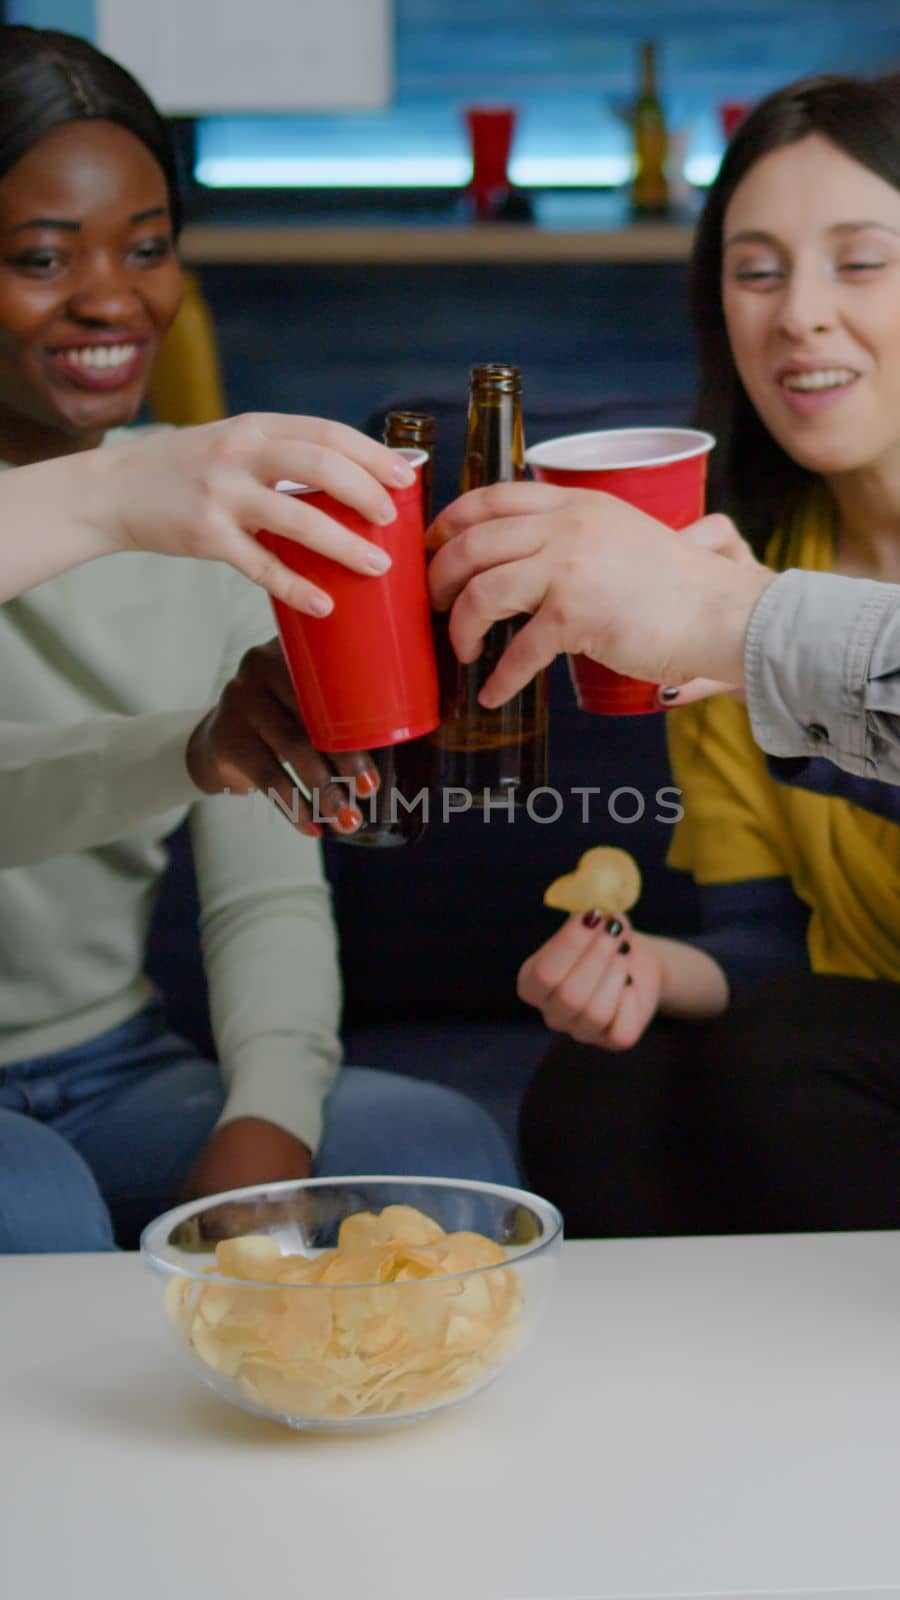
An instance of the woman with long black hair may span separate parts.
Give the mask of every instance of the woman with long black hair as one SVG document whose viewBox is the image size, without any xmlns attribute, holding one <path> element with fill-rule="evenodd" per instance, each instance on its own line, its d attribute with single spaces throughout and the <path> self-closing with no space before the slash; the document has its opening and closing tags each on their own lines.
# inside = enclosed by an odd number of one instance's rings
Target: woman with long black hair
<svg viewBox="0 0 900 1600">
<path fill-rule="evenodd" d="M 482 1109 L 438 1085 L 354 1067 L 338 1074 L 339 973 L 330 905 L 316 841 L 301 838 L 265 805 L 196 791 L 187 802 L 179 790 L 161 812 L 106 844 L 28 863 L 0 874 L 0 1250 L 110 1249 L 176 1196 L 306 1175 L 317 1171 L 403 1171 L 513 1180 L 515 1169 L 500 1132 Z M 11 27 L 0 30 L 0 459 L 12 466 L 48 461 L 103 445 L 114 449 L 140 408 L 157 350 L 179 304 L 181 282 L 175 247 L 181 212 L 173 155 L 164 122 L 134 79 L 84 41 L 57 33 Z M 203 715 L 247 651 L 273 632 L 267 598 L 229 568 L 128 553 L 63 574 L 0 609 L 0 682 L 6 719 L 67 729 L 88 718 L 160 712 Z M 171 1031 L 143 970 L 145 936 L 166 856 L 163 840 L 188 814 L 198 881 L 202 937 L 218 1062 L 206 1061 Z"/>
</svg>

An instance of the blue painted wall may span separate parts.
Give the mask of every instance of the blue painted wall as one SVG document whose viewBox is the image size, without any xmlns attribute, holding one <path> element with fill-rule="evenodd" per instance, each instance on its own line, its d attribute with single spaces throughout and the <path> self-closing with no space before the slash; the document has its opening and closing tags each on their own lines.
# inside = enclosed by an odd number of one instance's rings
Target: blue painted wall
<svg viewBox="0 0 900 1600">
<path fill-rule="evenodd" d="M 495 95 L 523 97 L 550 92 L 629 92 L 633 81 L 636 46 L 649 36 L 658 39 L 670 91 L 724 98 L 756 95 L 801 73 L 819 70 L 861 71 L 900 63 L 900 24 L 895 0 L 770 0 L 574 0 L 414 0 L 398 0 L 398 83 L 403 94 L 453 94 L 467 98 Z"/>
<path fill-rule="evenodd" d="M 655 37 L 659 47 L 661 86 L 671 127 L 686 129 L 689 156 L 713 171 L 722 145 L 715 107 L 724 100 L 752 100 L 795 77 L 822 70 L 866 72 L 900 66 L 900 33 L 895 0 L 742 0 L 568 0 L 396 0 L 397 94 L 395 107 L 379 117 L 211 118 L 200 126 L 200 155 L 213 162 L 234 157 L 262 162 L 288 152 L 310 162 L 347 158 L 360 168 L 373 157 L 391 164 L 402 149 L 433 164 L 432 182 L 459 182 L 467 161 L 458 110 L 463 103 L 511 101 L 523 112 L 513 160 L 578 159 L 597 175 L 575 181 L 606 182 L 603 163 L 627 161 L 627 140 L 619 115 L 634 93 L 637 47 L 644 37 Z M 6 0 L 12 19 L 93 34 L 94 0 Z M 348 172 L 335 182 L 366 182 Z M 280 181 L 306 183 L 303 174 Z"/>
<path fill-rule="evenodd" d="M 802 72 L 826 69 L 858 71 L 900 64 L 900 35 L 895 0 L 791 0 L 786 7 L 782 0 L 646 0 L 639 5 L 623 0 L 404 0 L 396 0 L 398 89 L 401 99 L 435 96 L 467 100 L 504 96 L 524 99 L 548 93 L 628 93 L 632 84 L 636 44 L 649 35 L 659 40 L 670 91 L 721 98 L 757 94 Z M 94 0 L 6 0 L 9 19 L 93 35 Z"/>
<path fill-rule="evenodd" d="M 7 21 L 23 23 L 38 27 L 51 27 L 93 38 L 95 16 L 94 0 L 6 0 Z"/>
</svg>

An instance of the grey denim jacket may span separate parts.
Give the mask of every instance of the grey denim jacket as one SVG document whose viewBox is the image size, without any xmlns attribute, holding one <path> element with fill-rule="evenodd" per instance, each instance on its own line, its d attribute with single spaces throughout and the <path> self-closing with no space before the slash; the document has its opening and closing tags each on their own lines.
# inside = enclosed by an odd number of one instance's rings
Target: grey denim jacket
<svg viewBox="0 0 900 1600">
<path fill-rule="evenodd" d="M 900 785 L 900 585 L 789 569 L 765 590 L 751 618 L 745 649 L 746 699 L 755 741 L 766 753 L 780 757 L 824 757 L 851 774 Z"/>
</svg>

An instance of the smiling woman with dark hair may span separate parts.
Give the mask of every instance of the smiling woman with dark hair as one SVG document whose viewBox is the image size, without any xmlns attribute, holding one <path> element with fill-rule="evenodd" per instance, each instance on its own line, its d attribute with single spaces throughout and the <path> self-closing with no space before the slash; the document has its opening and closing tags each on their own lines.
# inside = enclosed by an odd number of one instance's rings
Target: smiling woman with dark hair
<svg viewBox="0 0 900 1600">
<path fill-rule="evenodd" d="M 449 1089 L 359 1067 L 337 1074 L 340 988 L 333 923 L 316 841 L 302 838 L 269 808 L 198 791 L 191 805 L 176 804 L 104 845 L 0 873 L 0 1251 L 112 1248 L 114 1224 L 123 1239 L 177 1196 L 305 1175 L 315 1166 L 323 1172 L 375 1170 L 514 1180 L 516 1170 L 501 1134 L 486 1113 Z M 6 465 L 45 461 L 116 440 L 139 411 L 156 352 L 178 306 L 182 282 L 173 244 L 180 213 L 165 125 L 130 77 L 81 40 L 14 27 L 0 31 L 0 456 Z M 65 573 L 0 609 L 0 675 L 5 719 L 66 729 L 91 717 L 207 710 L 248 649 L 273 632 L 267 599 L 228 568 L 128 553 Z M 188 815 L 199 887 L 202 941 L 219 1063 L 206 1061 L 170 1031 L 143 969 L 146 932 L 166 858 L 164 838 Z"/>
<path fill-rule="evenodd" d="M 174 148 L 164 120 L 145 91 L 127 70 L 79 37 L 48 29 L 8 26 L 2 29 L 2 57 L 0 61 L 0 179 L 47 135 L 80 121 L 102 120 L 128 131 L 151 155 L 164 178 L 171 236 L 177 237 L 181 224 L 181 203 Z"/>
<path fill-rule="evenodd" d="M 756 405 L 742 377 L 729 334 L 725 302 L 727 290 L 723 269 L 730 245 L 726 242 L 725 221 L 733 196 L 753 167 L 768 155 L 816 138 L 895 189 L 900 190 L 900 75 L 895 74 L 871 81 L 835 75 L 803 80 L 769 97 L 750 113 L 729 146 L 699 222 L 692 259 L 691 298 L 699 367 L 698 425 L 713 429 L 718 445 L 711 459 L 708 492 L 709 509 L 727 511 L 761 556 L 777 527 L 783 525 L 785 505 L 798 500 L 812 485 L 820 466 L 802 458 Z M 757 273 L 756 282 L 764 288 L 767 275 Z M 864 260 L 851 270 L 861 277 Z M 845 243 L 854 243 L 844 228 Z"/>
<path fill-rule="evenodd" d="M 669 720 L 670 754 L 686 808 L 668 859 L 698 883 L 705 930 L 691 941 L 645 936 L 621 919 L 573 919 L 524 964 L 519 991 L 563 1037 L 551 1048 L 528 1092 L 522 1115 L 523 1152 L 530 1181 L 563 1208 L 569 1232 L 609 1234 L 900 1226 L 900 792 L 868 776 L 850 777 L 832 764 L 830 729 L 806 713 L 809 759 L 768 762 L 754 742 L 745 708 L 726 694 L 674 711 Z M 738 130 L 709 195 L 694 249 L 693 300 L 701 367 L 699 421 L 720 440 L 712 464 L 711 507 L 729 513 L 772 566 L 900 583 L 900 79 L 826 78 L 791 85 L 760 103 Z M 834 640 L 835 656 L 856 649 L 842 681 L 866 670 L 865 636 Z"/>
</svg>

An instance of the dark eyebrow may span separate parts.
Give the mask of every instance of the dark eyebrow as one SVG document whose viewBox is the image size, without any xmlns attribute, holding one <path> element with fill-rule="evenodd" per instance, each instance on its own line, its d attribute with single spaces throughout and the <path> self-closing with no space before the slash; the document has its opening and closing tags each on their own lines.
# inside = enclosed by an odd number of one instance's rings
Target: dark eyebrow
<svg viewBox="0 0 900 1600">
<path fill-rule="evenodd" d="M 25 231 L 47 229 L 72 233 L 80 232 L 82 224 L 74 220 L 46 217 L 37 217 L 20 224 L 9 230 L 10 234 L 17 234 Z M 152 218 L 168 218 L 168 208 L 164 205 L 151 207 L 134 214 L 130 218 L 130 225 L 135 226 Z"/>
<path fill-rule="evenodd" d="M 829 231 L 835 234 L 848 234 L 859 231 L 872 230 L 890 233 L 895 236 L 900 236 L 900 230 L 886 223 L 873 219 L 853 221 L 837 224 Z"/>
<path fill-rule="evenodd" d="M 167 219 L 169 214 L 167 206 L 163 205 L 158 205 L 134 214 L 130 218 L 131 224 L 136 225 L 152 218 L 160 217 Z"/>
<path fill-rule="evenodd" d="M 736 244 L 755 243 L 777 245 L 777 240 L 771 235 L 761 230 L 745 229 L 736 232 L 723 240 L 723 251 Z"/>
<path fill-rule="evenodd" d="M 33 218 L 8 230 L 13 235 L 27 230 L 48 229 L 76 233 L 80 231 L 81 224 L 71 220 L 48 218 Z"/>
<path fill-rule="evenodd" d="M 837 223 L 827 230 L 831 235 L 848 235 L 859 231 L 874 230 L 889 233 L 895 236 L 900 236 L 900 230 L 880 221 L 872 219 Z M 762 230 L 746 229 L 734 233 L 723 241 L 723 250 L 737 244 L 756 243 L 779 247 L 779 241 L 776 237 Z"/>
</svg>

